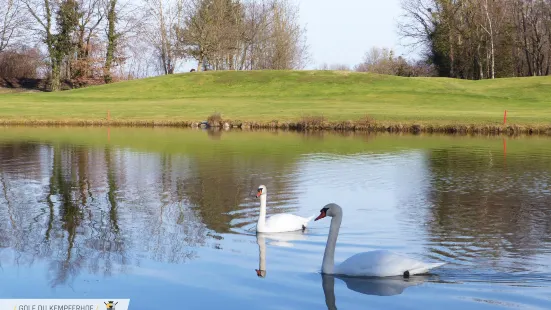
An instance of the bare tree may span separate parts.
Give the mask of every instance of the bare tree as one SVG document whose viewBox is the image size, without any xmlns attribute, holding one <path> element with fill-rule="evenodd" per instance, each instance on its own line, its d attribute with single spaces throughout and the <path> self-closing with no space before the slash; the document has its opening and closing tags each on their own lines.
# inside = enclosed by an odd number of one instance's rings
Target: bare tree
<svg viewBox="0 0 551 310">
<path fill-rule="evenodd" d="M 490 42 L 491 48 L 490 46 L 491 67 L 491 78 L 494 79 L 495 77 L 495 56 L 494 35 L 493 26 L 488 4 L 488 0 L 483 0 L 482 7 L 484 11 L 486 19 L 487 25 L 487 27 L 482 26 L 490 38 Z"/>
<path fill-rule="evenodd" d="M 286 69 L 299 69 L 304 67 L 309 59 L 308 48 L 305 35 L 306 31 L 299 23 L 298 16 L 298 7 L 293 5 L 287 0 L 238 1 L 232 0 L 191 0 L 184 23 L 178 26 L 178 38 L 184 52 L 198 61 L 198 70 L 204 69 L 221 70 Z"/>
<path fill-rule="evenodd" d="M 215 28 L 212 22 L 213 18 L 213 13 L 210 7 L 210 3 L 202 0 L 190 0 L 188 4 L 187 11 L 188 12 L 182 24 L 177 26 L 179 42 L 186 54 L 193 58 L 197 61 L 197 71 L 202 71 L 207 55 L 214 47 Z"/>
<path fill-rule="evenodd" d="M 299 14 L 298 7 L 293 5 L 288 1 L 284 0 L 274 0 L 273 5 L 273 26 L 272 60 L 271 69 L 302 69 L 306 65 L 308 60 L 307 47 L 305 35 L 306 30 L 299 24 L 298 15 Z"/>
<path fill-rule="evenodd" d="M 0 0 L 0 53 L 10 46 L 15 41 L 21 38 L 27 25 L 27 21 L 22 2 L 19 0 Z"/>
<path fill-rule="evenodd" d="M 551 67 L 551 0 L 461 0 L 457 1 L 439 0 L 402 0 L 403 15 L 398 25 L 402 38 L 422 47 L 427 59 L 435 65 L 440 75 L 461 78 L 476 79 L 515 76 L 548 75 Z"/>
<path fill-rule="evenodd" d="M 177 29 L 173 26 L 182 24 L 184 19 L 184 0 L 145 0 L 144 5 L 145 13 L 143 18 L 142 29 L 145 38 L 154 48 L 161 70 L 162 74 L 172 74 L 177 66 L 179 61 L 183 59 L 183 53 L 178 50 L 176 31 Z"/>
<path fill-rule="evenodd" d="M 141 0 L 137 3 L 133 0 L 0 0 L 0 52 L 4 50 L 27 30 L 32 31 L 36 40 L 25 43 L 45 51 L 50 91 L 60 90 L 62 81 L 74 86 L 95 83 L 95 79 L 101 77 L 106 84 L 121 78 L 137 78 L 159 74 L 174 74 L 184 59 L 195 59 L 199 70 L 251 70 L 274 69 L 302 69 L 308 64 L 309 54 L 306 39 L 306 29 L 300 24 L 298 7 L 290 0 Z M 24 57 L 11 55 L 4 60 L 11 62 Z"/>
<path fill-rule="evenodd" d="M 435 17 L 433 13 L 435 10 L 436 2 L 433 0 L 401 0 L 401 6 L 403 13 L 397 25 L 398 27 L 398 32 L 402 40 L 409 41 L 405 44 L 415 48 L 419 47 L 426 48 L 431 45 L 431 37 L 435 30 Z"/>
<path fill-rule="evenodd" d="M 101 0 L 79 0 L 79 6 L 82 11 L 82 13 L 78 21 L 77 29 L 76 33 L 77 37 L 77 51 L 75 65 L 75 76 L 80 77 L 87 77 L 91 75 L 91 70 L 93 59 L 90 58 L 93 47 L 93 38 L 98 36 L 97 30 L 105 16 L 105 11 L 103 10 Z"/>
<path fill-rule="evenodd" d="M 186 10 L 186 16 L 181 24 L 177 25 L 178 38 L 184 52 L 198 62 L 197 69 L 199 71 L 203 69 L 224 69 L 228 67 L 234 68 L 236 62 L 235 54 L 238 50 L 241 37 L 243 16 L 242 5 L 238 2 L 231 0 L 191 0 Z"/>
<path fill-rule="evenodd" d="M 115 71 L 120 79 L 134 75 L 128 72 L 124 73 L 125 64 L 130 58 L 135 57 L 140 60 L 148 50 L 143 50 L 140 28 L 143 6 L 130 0 L 103 0 L 104 13 L 106 17 L 105 30 L 105 36 L 104 40 L 106 45 L 105 58 L 103 69 L 103 74 L 105 83 L 109 83 L 113 82 L 113 74 Z"/>
<path fill-rule="evenodd" d="M 0 54 L 0 78 L 37 78 L 39 72 L 42 66 L 42 56 L 37 48 L 31 48 L 21 47 L 19 48 L 10 48 L 1 53 Z"/>
<path fill-rule="evenodd" d="M 46 45 L 48 53 L 50 72 L 50 91 L 56 91 L 60 89 L 60 65 L 56 57 L 57 52 L 56 47 L 56 37 L 54 31 L 54 22 L 55 15 L 54 11 L 57 6 L 54 0 L 22 0 L 29 12 L 36 22 L 34 28 Z"/>
<path fill-rule="evenodd" d="M 369 51 L 365 53 L 364 58 L 362 63 L 356 67 L 356 71 L 370 72 L 374 73 L 391 75 L 395 74 L 395 65 L 394 52 L 390 49 L 386 48 L 382 48 L 372 47 Z"/>
<path fill-rule="evenodd" d="M 380 74 L 403 76 L 411 77 L 412 76 L 435 76 L 434 68 L 425 62 L 423 61 L 413 61 L 405 59 L 401 56 L 395 57 L 393 49 L 372 47 L 365 55 L 362 63 L 358 64 L 354 69 L 359 72 L 368 72 Z"/>
<path fill-rule="evenodd" d="M 104 69 L 104 79 L 105 83 L 112 83 L 111 67 L 112 68 L 115 56 L 115 52 L 119 35 L 116 30 L 117 18 L 117 0 L 104 0 L 104 8 L 107 19 L 106 32 L 106 36 L 107 42 L 105 62 Z"/>
<path fill-rule="evenodd" d="M 516 1 L 514 6 L 515 20 L 515 27 L 519 30 L 518 35 L 519 48 L 522 52 L 522 60 L 524 69 L 521 69 L 521 73 L 529 76 L 544 75 L 549 74 L 550 63 L 549 61 L 550 53 L 550 39 L 551 33 L 550 28 L 551 24 L 549 15 L 551 4 L 549 1 Z"/>
<path fill-rule="evenodd" d="M 244 17 L 242 38 L 239 69 L 244 70 L 256 68 L 256 64 L 259 63 L 259 59 L 263 55 L 261 47 L 267 45 L 267 41 L 269 40 L 269 28 L 271 25 L 271 21 L 269 18 L 269 11 L 271 7 L 270 0 L 252 0 L 244 2 Z"/>
</svg>

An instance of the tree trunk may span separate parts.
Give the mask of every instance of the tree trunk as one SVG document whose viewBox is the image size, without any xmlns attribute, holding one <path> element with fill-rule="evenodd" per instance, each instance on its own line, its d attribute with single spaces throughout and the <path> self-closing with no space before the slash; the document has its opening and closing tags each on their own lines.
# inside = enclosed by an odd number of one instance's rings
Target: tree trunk
<svg viewBox="0 0 551 310">
<path fill-rule="evenodd" d="M 528 76 L 532 76 L 533 74 L 532 59 L 529 52 L 528 43 L 528 37 L 526 23 L 526 16 L 524 11 L 521 7 L 522 12 L 521 13 L 522 21 L 521 19 L 522 27 L 522 33 L 524 46 L 523 47 L 524 52 L 526 60 L 526 63 L 528 67 Z"/>
<path fill-rule="evenodd" d="M 495 78 L 495 59 L 494 54 L 495 56 L 494 47 L 494 39 L 493 26 L 491 18 L 489 13 L 488 0 L 485 0 L 484 5 L 483 5 L 486 17 L 488 24 L 488 29 L 484 28 L 489 36 L 490 38 L 490 48 L 489 59 L 488 70 L 489 68 L 488 76 L 491 76 L 491 80 Z"/>
<path fill-rule="evenodd" d="M 116 11 L 115 11 L 117 0 L 109 0 L 107 17 L 108 23 L 108 29 L 107 40 L 108 38 L 107 47 L 106 58 L 104 68 L 104 79 L 105 83 L 111 83 L 112 81 L 111 68 L 113 63 L 115 50 L 116 46 L 117 35 L 115 31 L 116 19 Z"/>
<path fill-rule="evenodd" d="M 449 40 L 449 44 L 450 52 L 449 56 L 450 62 L 450 69 L 449 76 L 453 78 L 455 78 L 455 64 L 453 42 L 453 37 L 450 33 Z"/>
<path fill-rule="evenodd" d="M 495 77 L 495 58 L 494 41 L 493 36 L 492 34 L 491 43 L 491 78 L 494 79 Z"/>
<path fill-rule="evenodd" d="M 163 68 L 163 71 L 165 75 L 171 74 L 170 69 L 171 65 L 171 61 L 169 51 L 170 46 L 168 41 L 167 34 L 165 26 L 165 19 L 163 10 L 162 1 L 159 1 L 159 23 L 160 37 L 161 35 L 160 42 L 160 52 L 161 64 Z"/>
<path fill-rule="evenodd" d="M 479 76 L 480 80 L 484 79 L 484 75 L 483 68 L 482 59 L 480 50 L 481 46 L 480 40 L 477 46 L 477 60 L 478 64 Z"/>
<path fill-rule="evenodd" d="M 50 57 L 50 69 L 51 73 L 50 80 L 50 91 L 55 92 L 60 90 L 61 66 L 61 62 L 58 55 L 59 51 L 58 52 L 55 46 L 55 39 L 48 29 L 47 36 L 47 40 L 48 50 Z"/>
<path fill-rule="evenodd" d="M 197 72 L 202 71 L 203 66 L 204 52 L 201 48 L 200 50 L 198 59 Z"/>
<path fill-rule="evenodd" d="M 59 91 L 61 89 L 60 84 L 61 86 L 60 77 L 60 69 L 61 69 L 59 65 L 55 59 L 52 59 L 51 72 L 50 87 L 50 91 L 55 92 L 55 91 Z"/>
<path fill-rule="evenodd" d="M 60 64 L 58 60 L 58 52 L 56 48 L 56 40 L 55 36 L 51 33 L 52 25 L 52 11 L 50 5 L 49 0 L 44 0 L 44 10 L 46 15 L 45 18 L 45 23 L 40 20 L 34 11 L 28 3 L 26 4 L 29 10 L 33 16 L 43 27 L 46 35 L 45 42 L 47 46 L 50 62 L 50 74 L 49 89 L 52 93 L 60 90 Z"/>
</svg>

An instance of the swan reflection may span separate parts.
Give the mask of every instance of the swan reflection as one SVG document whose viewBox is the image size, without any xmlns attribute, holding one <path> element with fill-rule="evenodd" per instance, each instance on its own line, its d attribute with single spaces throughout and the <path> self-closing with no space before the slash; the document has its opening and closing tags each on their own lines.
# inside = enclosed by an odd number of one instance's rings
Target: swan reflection
<svg viewBox="0 0 551 310">
<path fill-rule="evenodd" d="M 263 234 L 259 233 L 258 235 L 257 233 L 257 243 L 259 247 L 259 269 L 255 269 L 256 272 L 258 277 L 264 278 L 266 275 L 266 257 L 265 259 L 266 251 L 265 237 Z"/>
<path fill-rule="evenodd" d="M 334 289 L 335 277 L 345 282 L 348 289 L 362 294 L 380 296 L 390 296 L 402 294 L 407 287 L 419 285 L 427 281 L 430 277 L 418 275 L 409 278 L 397 277 L 373 278 L 350 277 L 322 274 L 322 285 L 328 309 L 337 309 Z"/>
<path fill-rule="evenodd" d="M 259 269 L 255 269 L 257 276 L 262 278 L 266 277 L 266 239 L 270 240 L 268 244 L 277 246 L 286 247 L 292 247 L 294 246 L 290 241 L 306 240 L 307 238 L 303 231 L 294 231 L 293 232 L 277 233 L 256 233 L 257 242 L 259 249 Z"/>
</svg>

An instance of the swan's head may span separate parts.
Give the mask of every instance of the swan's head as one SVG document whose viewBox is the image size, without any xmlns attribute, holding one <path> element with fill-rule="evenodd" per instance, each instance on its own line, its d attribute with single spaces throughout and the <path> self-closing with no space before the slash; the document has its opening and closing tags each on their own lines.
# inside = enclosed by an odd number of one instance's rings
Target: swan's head
<svg viewBox="0 0 551 310">
<path fill-rule="evenodd" d="M 264 278 L 266 275 L 266 270 L 261 270 L 255 269 L 256 272 L 258 277 Z"/>
<path fill-rule="evenodd" d="M 316 221 L 323 218 L 327 216 L 332 217 L 342 213 L 342 210 L 340 206 L 334 203 L 332 203 L 325 205 L 320 211 L 320 213 L 318 217 L 314 220 Z"/>
<path fill-rule="evenodd" d="M 267 190 L 265 185 L 260 185 L 257 190 L 257 192 L 256 197 L 258 198 L 263 195 L 266 195 L 267 194 Z"/>
</svg>

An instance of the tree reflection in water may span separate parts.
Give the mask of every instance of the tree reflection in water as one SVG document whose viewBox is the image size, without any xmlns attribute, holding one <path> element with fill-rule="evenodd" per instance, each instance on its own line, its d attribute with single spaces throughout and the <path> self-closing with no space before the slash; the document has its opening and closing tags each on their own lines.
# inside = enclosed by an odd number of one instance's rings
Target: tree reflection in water
<svg viewBox="0 0 551 310">
<path fill-rule="evenodd" d="M 38 261 L 46 261 L 49 266 L 48 278 L 52 286 L 71 283 L 83 271 L 106 276 L 130 271 L 132 265 L 139 266 L 144 258 L 166 263 L 183 263 L 197 257 L 197 247 L 209 246 L 221 250 L 219 234 L 230 232 L 233 225 L 244 225 L 258 213 L 258 202 L 251 194 L 258 185 L 265 180 L 270 189 L 271 212 L 288 212 L 282 204 L 291 205 L 296 196 L 285 176 L 293 171 L 293 161 L 286 157 L 227 154 L 185 157 L 180 155 L 135 153 L 111 147 L 99 148 L 60 144 L 11 143 L 0 145 L 0 245 L 6 255 L 0 256 L 5 264 L 10 257 L 18 266 L 31 265 Z"/>
<path fill-rule="evenodd" d="M 545 188 L 551 186 L 551 164 L 547 156 L 538 156 L 528 159 L 529 153 L 507 156 L 506 167 L 503 153 L 479 152 L 456 149 L 443 149 L 430 152 L 428 159 L 431 182 L 429 197 L 430 202 L 428 228 L 434 252 L 439 255 L 444 255 L 470 264 L 472 258 L 486 257 L 494 267 L 503 256 L 515 256 L 521 260 L 510 260 L 518 262 L 529 259 L 541 252 L 549 237 L 551 222 L 551 192 Z M 522 271 L 524 265 L 520 264 L 506 267 Z"/>
</svg>

